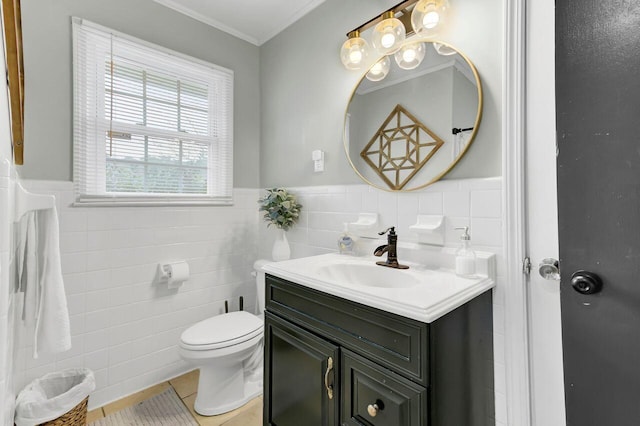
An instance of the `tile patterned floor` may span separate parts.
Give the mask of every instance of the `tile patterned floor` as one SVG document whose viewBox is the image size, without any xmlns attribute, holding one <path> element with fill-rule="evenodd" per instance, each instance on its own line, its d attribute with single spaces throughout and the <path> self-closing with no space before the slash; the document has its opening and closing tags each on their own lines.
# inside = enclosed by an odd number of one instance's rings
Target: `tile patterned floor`
<svg viewBox="0 0 640 426">
<path fill-rule="evenodd" d="M 263 401 L 262 396 L 258 397 L 234 411 L 220 415 L 207 417 L 198 415 L 195 411 L 193 407 L 197 392 L 197 388 L 199 373 L 198 369 L 191 372 L 154 386 L 89 412 L 87 420 L 88 423 L 122 409 L 131 406 L 160 393 L 172 386 L 196 420 L 202 426 L 262 426 L 262 411 Z"/>
</svg>

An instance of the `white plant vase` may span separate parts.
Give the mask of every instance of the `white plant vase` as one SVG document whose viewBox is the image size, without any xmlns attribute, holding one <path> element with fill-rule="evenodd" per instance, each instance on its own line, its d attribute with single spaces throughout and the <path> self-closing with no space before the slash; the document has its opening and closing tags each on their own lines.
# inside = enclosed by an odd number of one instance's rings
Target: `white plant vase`
<svg viewBox="0 0 640 426">
<path fill-rule="evenodd" d="M 281 229 L 277 229 L 276 238 L 272 250 L 272 259 L 275 261 L 281 261 L 290 259 L 291 253 L 289 243 L 286 236 L 286 232 Z"/>
</svg>

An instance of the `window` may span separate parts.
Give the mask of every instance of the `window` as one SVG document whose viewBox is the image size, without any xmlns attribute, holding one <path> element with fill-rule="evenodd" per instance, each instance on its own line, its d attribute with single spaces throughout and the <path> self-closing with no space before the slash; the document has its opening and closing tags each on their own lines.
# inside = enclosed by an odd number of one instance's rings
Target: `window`
<svg viewBox="0 0 640 426">
<path fill-rule="evenodd" d="M 230 204 L 232 200 L 232 110 L 233 75 L 232 71 L 141 41 L 78 18 L 73 18 L 74 59 L 74 183 L 77 204 L 159 204 L 178 202 L 190 204 Z"/>
</svg>

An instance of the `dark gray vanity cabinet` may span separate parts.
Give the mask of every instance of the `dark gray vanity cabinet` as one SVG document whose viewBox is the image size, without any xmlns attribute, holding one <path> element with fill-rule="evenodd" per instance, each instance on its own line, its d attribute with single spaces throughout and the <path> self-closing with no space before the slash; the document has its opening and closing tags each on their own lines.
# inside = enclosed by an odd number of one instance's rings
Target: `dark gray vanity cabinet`
<svg viewBox="0 0 640 426">
<path fill-rule="evenodd" d="M 264 426 L 332 426 L 337 425 L 374 426 L 494 426 L 492 306 L 491 291 L 486 292 L 430 324 L 406 318 L 267 275 L 265 328 Z"/>
</svg>

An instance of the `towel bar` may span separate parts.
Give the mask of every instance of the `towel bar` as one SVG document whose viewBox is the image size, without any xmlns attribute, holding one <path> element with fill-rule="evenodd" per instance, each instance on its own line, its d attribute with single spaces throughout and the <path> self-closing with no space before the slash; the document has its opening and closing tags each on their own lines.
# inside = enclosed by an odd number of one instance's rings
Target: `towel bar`
<svg viewBox="0 0 640 426">
<path fill-rule="evenodd" d="M 49 209 L 55 206 L 55 195 L 37 194 L 31 193 L 24 189 L 20 183 L 16 181 L 15 186 L 15 212 L 14 221 L 17 222 L 29 211 Z"/>
</svg>

